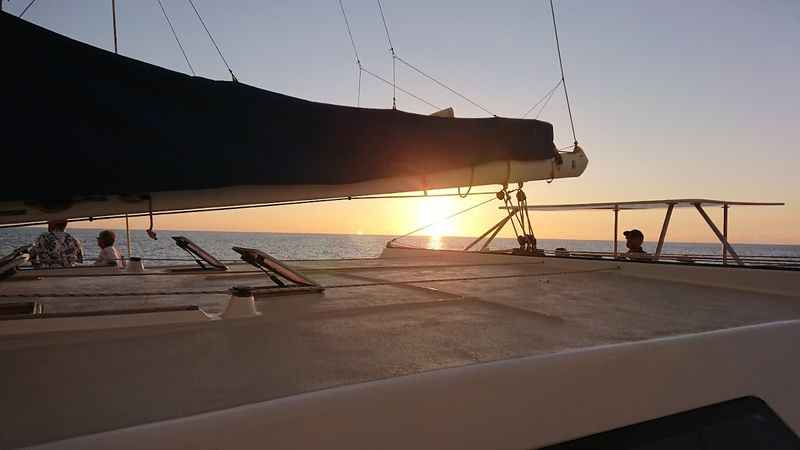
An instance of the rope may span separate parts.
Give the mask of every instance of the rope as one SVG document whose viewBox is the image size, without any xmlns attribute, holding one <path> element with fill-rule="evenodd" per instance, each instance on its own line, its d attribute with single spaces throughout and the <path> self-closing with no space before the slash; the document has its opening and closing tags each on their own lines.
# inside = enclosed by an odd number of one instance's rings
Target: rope
<svg viewBox="0 0 800 450">
<path fill-rule="evenodd" d="M 470 178 L 469 186 L 465 194 L 461 195 L 461 188 L 459 185 L 457 188 L 457 192 L 460 198 L 466 198 L 469 194 L 473 186 L 474 178 L 474 170 L 475 172 L 474 166 L 470 166 L 471 171 Z"/>
<path fill-rule="evenodd" d="M 553 88 L 552 88 L 532 106 L 529 108 L 525 114 L 523 114 L 521 118 L 525 118 L 539 105 L 543 102 L 545 102 L 536 117 L 538 117 L 544 109 L 551 98 L 557 89 L 563 82 L 563 80 L 559 80 Z"/>
<path fill-rule="evenodd" d="M 362 66 L 361 71 L 389 85 L 419 101 L 437 110 L 441 110 L 442 108 L 414 94 L 409 91 L 404 89 L 376 74 L 363 67 Z"/>
<path fill-rule="evenodd" d="M 510 210 L 517 209 L 517 213 L 515 213 L 511 220 L 512 226 L 514 230 L 515 236 L 520 236 L 516 226 L 515 221 L 519 222 L 521 229 L 524 235 L 524 228 L 517 214 L 519 211 L 519 206 L 514 206 L 513 201 L 510 196 L 508 191 L 504 197 L 504 201 L 506 208 Z M 513 192 L 515 191 L 510 191 Z"/>
<path fill-rule="evenodd" d="M 391 40 L 387 22 L 383 10 L 382 5 L 380 0 L 377 0 L 381 17 L 383 23 L 390 52 L 392 57 L 393 87 L 393 109 L 396 109 L 396 65 L 397 57 Z"/>
<path fill-rule="evenodd" d="M 397 56 L 396 59 L 403 64 L 442 87 L 478 108 L 487 113 L 497 118 L 497 115 L 493 113 L 483 106 L 475 101 L 474 101 L 430 75 L 424 72 L 420 69 L 413 65 L 408 62 L 401 57 Z"/>
<path fill-rule="evenodd" d="M 535 239 L 535 235 L 533 231 L 532 225 L 532 221 L 531 221 L 528 208 L 527 197 L 523 202 L 523 206 L 524 206 L 523 210 L 528 224 L 528 230 L 530 235 Z"/>
<path fill-rule="evenodd" d="M 185 59 L 190 70 L 193 76 L 196 74 L 183 47 L 175 30 L 168 16 L 161 0 L 157 0 L 158 3 L 168 24 L 184 58 Z"/>
<path fill-rule="evenodd" d="M 549 0 L 553 24 L 559 62 L 561 74 L 561 79 L 564 89 L 565 98 L 568 110 L 573 138 L 575 144 L 577 147 L 578 142 L 575 131 L 574 121 L 565 80 L 564 70 L 557 28 L 553 4 L 553 0 Z"/>
<path fill-rule="evenodd" d="M 220 57 L 230 74 L 234 82 L 239 82 L 235 75 L 220 49 L 205 23 L 199 12 L 195 6 L 193 0 L 187 0 L 193 9 L 206 32 Z"/>
<path fill-rule="evenodd" d="M 31 0 L 28 4 L 18 16 L 20 18 L 22 18 L 28 10 L 37 0 Z"/>
<path fill-rule="evenodd" d="M 154 226 L 153 212 L 152 203 L 152 196 L 148 194 L 149 217 L 149 227 L 146 231 L 147 235 L 153 240 L 157 240 L 156 234 L 153 230 Z"/>
<path fill-rule="evenodd" d="M 515 222 L 516 214 L 515 212 L 514 215 L 510 221 L 514 230 L 514 234 L 515 236 L 519 236 L 519 234 L 517 230 Z M 508 206 L 510 202 L 507 199 L 506 202 L 507 208 L 510 206 Z M 511 208 L 513 208 L 513 204 L 511 204 Z"/>
<path fill-rule="evenodd" d="M 458 194 L 452 193 L 448 194 L 430 194 L 426 195 L 420 194 L 396 195 L 353 196 L 283 202 L 208 208 L 200 208 L 180 210 L 155 212 L 136 213 L 127 215 L 131 218 L 151 216 L 184 214 L 258 208 L 278 206 L 282 206 L 349 200 L 403 199 L 408 198 L 443 197 L 454 197 Z M 125 218 L 125 214 L 117 214 L 115 215 L 99 216 L 71 219 L 68 222 L 79 222 Z M 47 224 L 47 220 L 30 222 L 0 225 L 0 229 L 9 228 L 14 228 Z M 471 196 L 488 195 L 496 196 L 496 192 L 477 192 L 468 194 Z"/>
</svg>

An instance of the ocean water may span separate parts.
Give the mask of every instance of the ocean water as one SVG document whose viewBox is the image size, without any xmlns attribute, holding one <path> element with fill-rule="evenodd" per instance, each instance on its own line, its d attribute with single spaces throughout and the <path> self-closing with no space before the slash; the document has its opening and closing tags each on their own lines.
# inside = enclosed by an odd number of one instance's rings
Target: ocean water
<svg viewBox="0 0 800 450">
<path fill-rule="evenodd" d="M 143 230 L 132 230 L 132 255 L 153 258 L 149 264 L 166 264 L 185 259 L 191 261 L 188 254 L 174 244 L 170 236 L 186 236 L 221 260 L 238 260 L 240 256 L 230 248 L 236 246 L 261 249 L 278 258 L 292 260 L 315 259 L 370 258 L 379 256 L 386 243 L 394 236 L 318 234 L 296 234 L 253 232 L 183 231 L 158 230 L 158 240 L 151 240 Z M 438 249 L 462 249 L 475 239 L 468 237 L 445 237 L 413 236 L 398 240 L 399 244 Z M 800 245 L 737 244 L 733 243 L 736 250 L 741 256 L 767 256 L 800 257 Z M 609 252 L 613 250 L 613 242 L 602 240 L 571 240 L 539 239 L 539 247 L 545 249 L 561 247 L 574 251 Z M 44 230 L 39 228 L 0 229 L 0 255 L 8 254 L 16 247 L 29 244 Z M 719 255 L 721 250 L 720 244 L 667 242 L 664 249 L 665 254 Z M 95 239 L 99 230 L 85 229 L 70 229 L 70 233 L 83 242 L 86 258 L 92 260 L 99 252 Z M 491 249 L 507 249 L 516 247 L 516 239 L 497 238 L 492 245 Z M 114 230 L 117 235 L 117 247 L 122 255 L 127 255 L 127 244 L 124 230 Z M 656 246 L 654 242 L 645 242 L 645 250 L 653 252 Z M 620 251 L 624 251 L 624 240 L 620 244 Z"/>
</svg>

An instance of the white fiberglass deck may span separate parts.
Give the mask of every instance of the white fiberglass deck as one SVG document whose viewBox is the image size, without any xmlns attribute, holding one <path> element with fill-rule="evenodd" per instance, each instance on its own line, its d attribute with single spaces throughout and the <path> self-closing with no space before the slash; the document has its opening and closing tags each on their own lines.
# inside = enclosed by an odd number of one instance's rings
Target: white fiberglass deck
<svg viewBox="0 0 800 450">
<path fill-rule="evenodd" d="M 256 303 L 262 315 L 258 318 L 106 330 L 96 330 L 0 336 L 0 361 L 4 392 L 0 418 L 5 425 L 0 447 L 21 446 L 206 412 L 336 386 L 482 362 L 585 347 L 800 318 L 800 272 L 712 267 L 686 267 L 626 262 L 578 260 L 389 249 L 381 259 L 295 262 L 291 265 L 327 288 L 323 294 L 267 298 Z M 170 305 L 197 305 L 211 312 L 221 310 L 229 295 L 190 292 L 219 291 L 236 284 L 268 284 L 269 279 L 245 266 L 236 266 L 233 272 L 188 274 L 20 279 L 0 284 L 0 303 L 30 299 L 30 294 L 54 296 L 37 298 L 48 312 L 126 309 Z M 64 295 L 86 293 L 151 293 L 145 296 L 123 295 L 96 298 Z"/>
</svg>

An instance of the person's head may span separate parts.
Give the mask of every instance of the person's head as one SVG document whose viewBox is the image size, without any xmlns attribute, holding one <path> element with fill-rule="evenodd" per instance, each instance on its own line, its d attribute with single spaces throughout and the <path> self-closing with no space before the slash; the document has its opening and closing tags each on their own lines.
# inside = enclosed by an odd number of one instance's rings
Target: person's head
<svg viewBox="0 0 800 450">
<path fill-rule="evenodd" d="M 636 229 L 632 229 L 623 233 L 626 239 L 626 244 L 627 248 L 632 249 L 638 249 L 642 246 L 644 239 L 644 235 L 640 230 Z"/>
<path fill-rule="evenodd" d="M 67 220 L 50 220 L 52 221 L 48 221 L 48 231 L 53 232 L 64 232 L 67 226 Z"/>
<path fill-rule="evenodd" d="M 103 248 L 110 247 L 114 245 L 116 238 L 115 233 L 109 230 L 105 230 L 100 232 L 97 238 L 98 247 Z"/>
</svg>

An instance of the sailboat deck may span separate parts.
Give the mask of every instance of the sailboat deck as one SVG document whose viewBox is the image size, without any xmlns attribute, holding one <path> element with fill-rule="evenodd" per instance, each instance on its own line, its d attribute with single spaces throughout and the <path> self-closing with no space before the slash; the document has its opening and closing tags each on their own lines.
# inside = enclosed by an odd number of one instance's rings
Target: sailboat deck
<svg viewBox="0 0 800 450">
<path fill-rule="evenodd" d="M 329 387 L 487 361 L 759 323 L 800 318 L 799 272 L 712 268 L 672 268 L 646 264 L 446 253 L 416 257 L 412 257 L 327 261 L 296 261 L 289 264 L 326 288 L 323 294 L 272 297 L 256 302 L 261 317 L 153 327 L 0 336 L 0 363 L 6 391 L 0 419 L 12 426 L 3 431 L 2 447 L 36 443 L 226 408 Z M 19 301 L 34 293 L 55 295 L 36 299 L 50 312 L 123 309 L 171 305 L 197 305 L 210 312 L 222 310 L 229 294 L 189 292 L 221 291 L 233 285 L 269 283 L 269 279 L 249 266 L 236 265 L 231 272 L 169 274 L 164 268 L 152 275 L 60 277 L 9 281 L 0 284 L 0 302 Z M 123 294 L 105 297 L 66 296 L 83 294 Z M 148 292 L 145 296 L 123 295 L 137 292 Z"/>
</svg>

